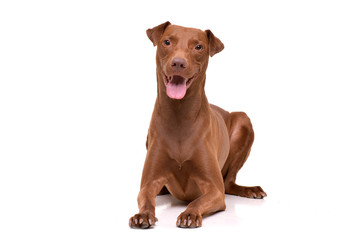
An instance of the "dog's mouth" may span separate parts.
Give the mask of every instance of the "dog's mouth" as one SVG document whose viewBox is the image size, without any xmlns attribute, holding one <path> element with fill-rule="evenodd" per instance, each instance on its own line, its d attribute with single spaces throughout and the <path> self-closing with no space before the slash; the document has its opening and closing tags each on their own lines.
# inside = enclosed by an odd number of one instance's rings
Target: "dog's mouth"
<svg viewBox="0 0 360 240">
<path fill-rule="evenodd" d="M 167 95 L 171 98 L 176 99 L 182 99 L 185 95 L 187 90 L 190 86 L 197 74 L 195 74 L 190 78 L 184 78 L 183 76 L 177 75 L 168 76 L 164 73 L 163 72 L 165 86 L 166 86 Z"/>
</svg>

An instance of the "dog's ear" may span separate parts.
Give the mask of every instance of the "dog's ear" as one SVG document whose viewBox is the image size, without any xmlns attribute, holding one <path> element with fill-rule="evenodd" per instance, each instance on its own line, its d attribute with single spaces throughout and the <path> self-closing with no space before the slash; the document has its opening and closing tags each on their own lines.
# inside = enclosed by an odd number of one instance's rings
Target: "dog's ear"
<svg viewBox="0 0 360 240">
<path fill-rule="evenodd" d="M 221 40 L 216 37 L 210 30 L 206 30 L 205 32 L 206 32 L 208 38 L 209 48 L 209 53 L 212 58 L 216 53 L 217 53 L 221 52 L 224 48 L 224 44 L 221 41 Z"/>
<path fill-rule="evenodd" d="M 156 46 L 159 42 L 165 30 L 168 26 L 169 25 L 171 25 L 172 24 L 168 21 L 166 22 L 146 31 L 146 33 L 149 39 L 152 41 L 154 46 Z"/>
</svg>

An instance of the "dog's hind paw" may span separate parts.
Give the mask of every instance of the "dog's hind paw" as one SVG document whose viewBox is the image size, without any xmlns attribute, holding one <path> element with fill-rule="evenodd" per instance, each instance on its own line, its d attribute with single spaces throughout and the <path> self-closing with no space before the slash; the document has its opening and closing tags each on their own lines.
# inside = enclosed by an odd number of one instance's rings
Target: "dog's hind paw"
<svg viewBox="0 0 360 240">
<path fill-rule="evenodd" d="M 267 196 L 267 195 L 264 191 L 260 186 L 250 187 L 241 186 L 234 184 L 236 183 L 232 183 L 227 186 L 226 185 L 225 193 L 228 194 L 235 195 L 243 197 L 259 199 L 261 199 Z"/>
</svg>

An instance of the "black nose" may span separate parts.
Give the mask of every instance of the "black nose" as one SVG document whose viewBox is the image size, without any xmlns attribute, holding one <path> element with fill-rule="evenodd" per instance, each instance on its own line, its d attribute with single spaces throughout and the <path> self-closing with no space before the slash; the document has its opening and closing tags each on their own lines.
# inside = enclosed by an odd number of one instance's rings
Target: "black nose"
<svg viewBox="0 0 360 240">
<path fill-rule="evenodd" d="M 180 71 L 186 68 L 187 67 L 187 63 L 185 59 L 181 58 L 173 58 L 171 62 L 171 66 L 174 70 L 179 71 Z"/>
</svg>

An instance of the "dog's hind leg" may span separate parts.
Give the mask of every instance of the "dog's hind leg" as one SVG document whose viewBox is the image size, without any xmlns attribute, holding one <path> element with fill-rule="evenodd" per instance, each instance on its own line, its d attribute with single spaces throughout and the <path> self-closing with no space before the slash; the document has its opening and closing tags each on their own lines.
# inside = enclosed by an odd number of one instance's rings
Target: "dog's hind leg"
<svg viewBox="0 0 360 240">
<path fill-rule="evenodd" d="M 225 193 L 228 194 L 251 198 L 262 198 L 267 196 L 260 186 L 250 187 L 240 186 L 235 183 L 237 173 L 241 168 L 244 164 L 248 157 L 250 153 L 252 144 L 254 140 L 254 133 L 251 122 L 248 116 L 243 112 L 231 112 L 230 115 L 230 121 L 228 121 L 229 126 L 228 127 L 229 131 L 230 143 L 230 150 L 229 155 L 222 170 L 225 188 Z"/>
</svg>

